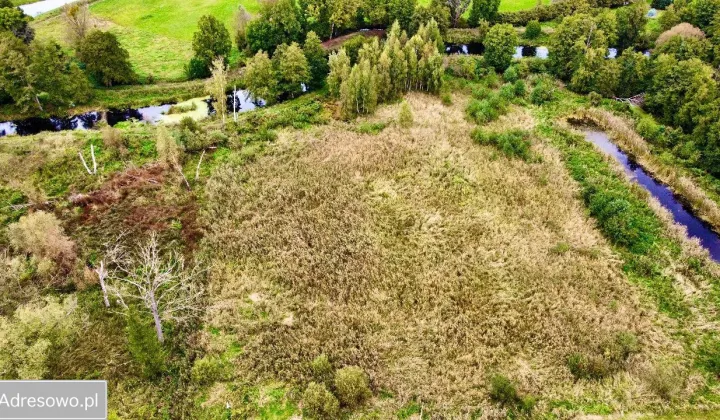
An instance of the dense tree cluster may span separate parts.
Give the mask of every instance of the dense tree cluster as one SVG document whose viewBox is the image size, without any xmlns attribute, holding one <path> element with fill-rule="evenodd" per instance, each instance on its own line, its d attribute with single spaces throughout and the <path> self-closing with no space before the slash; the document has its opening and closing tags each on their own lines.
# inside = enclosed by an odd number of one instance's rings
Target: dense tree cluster
<svg viewBox="0 0 720 420">
<path fill-rule="evenodd" d="M 557 77 L 567 82 L 570 88 L 578 92 L 600 94 L 607 97 L 627 97 L 645 93 L 645 107 L 663 123 L 676 129 L 671 137 L 663 141 L 665 145 L 675 148 L 676 155 L 689 160 L 716 175 L 720 175 L 720 93 L 716 68 L 718 47 L 720 39 L 720 2 L 716 0 L 676 1 L 666 13 L 674 16 L 661 24 L 669 26 L 657 38 L 650 58 L 632 49 L 644 46 L 647 41 L 642 30 L 645 26 L 647 6 L 641 1 L 617 11 L 614 22 L 604 13 L 578 14 L 564 18 L 552 36 L 550 44 L 550 68 Z M 623 50 L 616 60 L 607 60 L 608 46 L 616 46 Z"/>
<path fill-rule="evenodd" d="M 330 56 L 329 62 L 330 72 L 327 85 L 332 96 L 339 97 L 344 117 L 350 118 L 359 114 L 366 114 L 372 112 L 378 103 L 394 100 L 409 90 L 416 90 L 432 92 L 438 92 L 442 86 L 443 58 L 439 51 L 442 41 L 439 28 L 434 20 L 430 20 L 427 25 L 421 25 L 416 34 L 410 38 L 402 31 L 398 22 L 394 23 L 382 47 L 377 39 L 364 45 L 359 53 L 357 63 L 351 66 L 351 61 L 344 49 Z"/>
<path fill-rule="evenodd" d="M 304 88 L 318 88 L 323 86 L 328 70 L 327 58 L 316 33 L 310 32 L 303 47 L 295 42 L 289 44 L 282 44 L 277 47 L 271 59 L 266 52 L 260 51 L 248 62 L 244 77 L 245 86 L 255 100 L 263 100 L 267 103 L 273 103 L 282 98 L 292 98 L 300 94 Z"/>
</svg>

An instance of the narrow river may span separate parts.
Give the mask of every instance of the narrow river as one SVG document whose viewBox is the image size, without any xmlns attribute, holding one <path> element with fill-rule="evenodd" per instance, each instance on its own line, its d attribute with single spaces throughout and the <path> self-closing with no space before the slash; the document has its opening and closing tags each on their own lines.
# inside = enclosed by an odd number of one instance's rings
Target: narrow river
<svg viewBox="0 0 720 420">
<path fill-rule="evenodd" d="M 42 14 L 64 6 L 66 4 L 73 2 L 77 0 L 45 0 L 37 2 L 23 5 L 19 6 L 23 12 L 27 15 L 32 17 L 36 17 Z"/>
<path fill-rule="evenodd" d="M 699 239 L 701 245 L 708 250 L 711 257 L 715 262 L 720 262 L 720 237 L 704 222 L 687 209 L 668 187 L 652 178 L 645 170 L 632 160 L 619 147 L 612 143 L 606 133 L 586 128 L 583 131 L 587 140 L 591 142 L 603 152 L 611 156 L 622 165 L 626 173 L 630 176 L 631 180 L 644 188 L 664 206 L 672 215 L 676 223 L 686 227 L 689 236 Z"/>
</svg>

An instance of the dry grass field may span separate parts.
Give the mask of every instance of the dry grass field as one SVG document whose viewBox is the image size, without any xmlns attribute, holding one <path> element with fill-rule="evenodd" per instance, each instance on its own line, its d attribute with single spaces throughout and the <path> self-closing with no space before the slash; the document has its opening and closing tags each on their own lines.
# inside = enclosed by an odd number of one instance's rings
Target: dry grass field
<svg viewBox="0 0 720 420">
<path fill-rule="evenodd" d="M 212 332 L 207 352 L 221 354 L 238 345 L 243 355 L 235 359 L 233 377 L 244 382 L 301 384 L 311 380 L 310 361 L 325 353 L 336 368 L 357 364 L 368 373 L 375 396 L 367 409 L 387 419 L 412 402 L 428 413 L 465 417 L 482 412 L 485 417 L 505 415 L 488 397 L 490 375 L 501 374 L 513 380 L 521 394 L 540 397 L 536 412 L 559 412 L 570 410 L 622 412 L 641 410 L 661 400 L 650 391 L 650 372 L 662 361 L 688 362 L 682 345 L 670 338 L 673 323 L 658 312 L 623 275 L 620 262 L 586 213 L 575 185 L 555 150 L 536 138 L 531 149 L 538 158 L 528 162 L 504 157 L 495 148 L 474 144 L 470 136 L 473 126 L 464 116 L 465 98 L 456 95 L 453 107 L 443 106 L 437 98 L 414 93 L 407 97 L 416 123 L 407 130 L 395 123 L 400 105 L 383 106 L 371 119 L 349 124 L 337 122 L 304 130 L 282 131 L 278 140 L 250 163 L 230 163 L 217 169 L 206 188 L 204 219 L 209 226 L 204 247 L 212 259 L 209 282 L 209 306 L 205 322 Z M 622 333 L 637 336 L 641 350 L 631 355 L 620 373 L 599 381 L 575 381 L 566 363 L 572 353 L 593 353 Z M 519 107 L 493 124 L 531 129 L 534 117 Z M 217 403 L 243 404 L 229 387 L 218 386 L 213 390 Z M 379 134 L 364 134 L 357 127 L 374 123 L 390 123 Z M 680 398 L 695 390 L 691 376 Z"/>
</svg>

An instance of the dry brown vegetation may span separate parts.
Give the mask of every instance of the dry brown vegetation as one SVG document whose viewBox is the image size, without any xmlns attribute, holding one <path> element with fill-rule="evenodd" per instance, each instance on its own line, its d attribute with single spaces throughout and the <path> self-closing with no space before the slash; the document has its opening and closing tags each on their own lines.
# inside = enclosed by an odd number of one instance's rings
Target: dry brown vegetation
<svg viewBox="0 0 720 420">
<path fill-rule="evenodd" d="M 281 131 L 278 142 L 252 163 L 220 166 L 207 185 L 205 221 L 209 227 L 204 247 L 213 260 L 209 275 L 210 303 L 205 324 L 235 338 L 244 350 L 235 367 L 235 377 L 251 381 L 277 380 L 305 384 L 312 380 L 311 360 L 325 353 L 336 368 L 357 365 L 369 374 L 371 387 L 394 395 L 393 403 L 375 401 L 387 411 L 417 399 L 431 412 L 466 414 L 477 409 L 496 410 L 488 398 L 489 376 L 498 372 L 510 378 L 523 394 L 543 397 L 541 405 L 552 399 L 591 400 L 607 404 L 615 411 L 636 409 L 658 398 L 648 391 L 662 375 L 646 374 L 658 357 L 684 360 L 683 349 L 663 330 L 673 323 L 651 310 L 622 274 L 620 263 L 588 217 L 556 151 L 541 142 L 534 142 L 533 151 L 540 159 L 531 163 L 504 158 L 494 148 L 473 144 L 469 134 L 473 127 L 463 116 L 466 98 L 456 96 L 453 107 L 444 107 L 437 99 L 415 93 L 407 97 L 416 123 L 409 129 L 391 126 L 376 135 L 360 134 L 349 125 L 337 122 L 303 131 Z M 631 356 L 625 370 L 609 380 L 575 382 L 566 364 L 569 354 L 591 351 L 621 331 L 637 335 L 642 351 Z M 532 115 L 515 110 L 494 124 L 532 127 Z M 396 119 L 400 105 L 382 107 L 370 122 Z"/>
</svg>

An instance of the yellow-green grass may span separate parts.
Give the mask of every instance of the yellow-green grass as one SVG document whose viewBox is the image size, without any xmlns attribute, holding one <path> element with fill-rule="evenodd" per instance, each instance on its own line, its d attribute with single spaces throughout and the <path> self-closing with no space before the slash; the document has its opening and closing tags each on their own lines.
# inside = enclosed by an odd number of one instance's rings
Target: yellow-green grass
<svg viewBox="0 0 720 420">
<path fill-rule="evenodd" d="M 115 33 L 121 43 L 129 51 L 131 64 L 138 75 L 144 80 L 151 76 L 156 80 L 169 81 L 183 80 L 185 76 L 184 66 L 192 56 L 192 37 L 197 28 L 197 23 L 202 15 L 212 15 L 220 19 L 231 31 L 235 11 L 238 3 L 229 0 L 177 2 L 163 0 L 153 1 L 133 0 L 129 2 L 116 0 L 105 0 L 91 4 L 95 27 Z M 70 46 L 64 40 L 65 36 L 64 23 L 56 12 L 39 18 L 32 23 L 39 39 L 54 39 L 70 50 Z M 257 12 L 260 4 L 254 0 L 244 0 L 240 2 L 252 13 Z M 234 48 L 229 58 L 231 63 L 237 61 L 238 53 Z"/>
<path fill-rule="evenodd" d="M 183 1 L 166 0 L 102 0 L 91 5 L 91 11 L 96 15 L 124 27 L 142 31 L 147 34 L 157 35 L 181 41 L 191 41 L 199 20 L 204 15 L 211 15 L 217 18 L 230 29 L 232 26 L 234 14 L 240 4 L 246 8 L 250 13 L 256 13 L 259 9 L 259 2 L 255 0 L 194 0 Z"/>
</svg>

